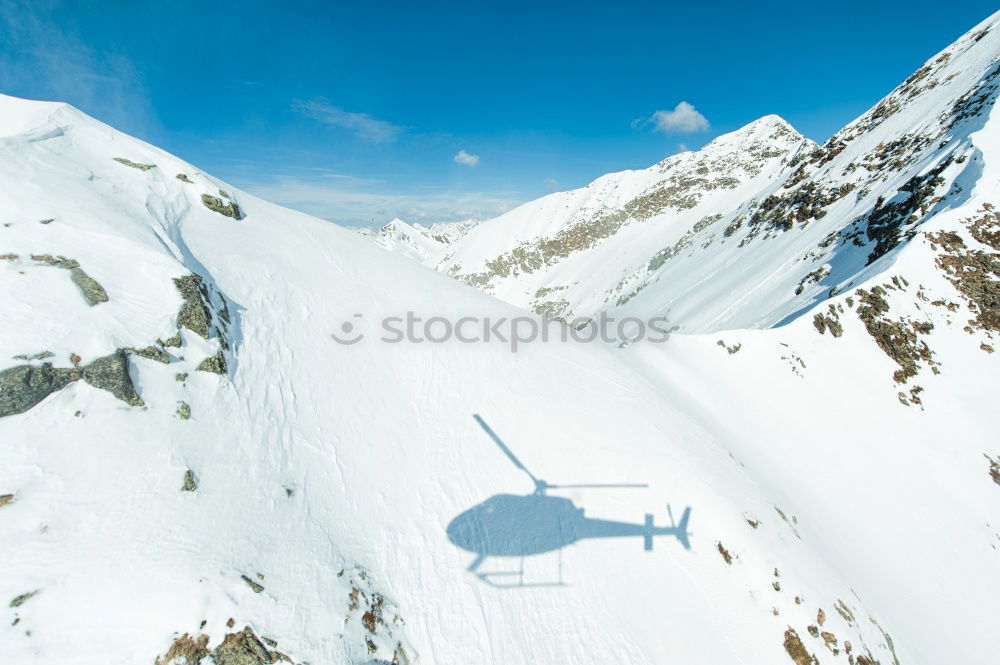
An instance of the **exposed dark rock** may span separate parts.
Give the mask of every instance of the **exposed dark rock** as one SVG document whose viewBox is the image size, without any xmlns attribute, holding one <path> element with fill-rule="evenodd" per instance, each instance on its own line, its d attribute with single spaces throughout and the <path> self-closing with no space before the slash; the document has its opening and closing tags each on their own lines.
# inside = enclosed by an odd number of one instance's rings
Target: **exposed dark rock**
<svg viewBox="0 0 1000 665">
<path fill-rule="evenodd" d="M 158 657 L 154 665 L 173 665 L 178 662 L 187 665 L 198 665 L 209 652 L 207 648 L 209 636 L 202 634 L 197 639 L 193 639 L 186 633 L 174 641 L 162 658 Z"/>
<path fill-rule="evenodd" d="M 201 199 L 204 205 L 209 209 L 223 215 L 240 221 L 244 216 L 242 211 L 236 203 L 232 201 L 225 203 L 221 199 L 208 194 L 202 194 Z"/>
<path fill-rule="evenodd" d="M 559 299 L 543 302 L 535 302 L 532 309 L 535 313 L 545 317 L 560 321 L 566 322 L 571 313 L 569 310 L 570 304 L 567 300 Z"/>
<path fill-rule="evenodd" d="M 54 357 L 54 354 L 46 350 L 46 351 L 39 352 L 31 355 L 21 354 L 12 357 L 17 360 L 43 360 L 49 358 Z"/>
<path fill-rule="evenodd" d="M 94 306 L 100 303 L 108 301 L 108 296 L 102 285 L 91 277 L 79 267 L 70 268 L 71 281 L 77 286 L 88 305 Z"/>
<path fill-rule="evenodd" d="M 855 618 L 852 611 L 848 607 L 844 601 L 838 599 L 837 603 L 835 605 L 836 610 L 846 622 L 851 623 L 855 622 Z"/>
<path fill-rule="evenodd" d="M 144 406 L 144 403 L 136 391 L 130 376 L 128 355 L 124 349 L 120 349 L 107 356 L 95 360 L 83 368 L 82 377 L 88 384 L 101 389 L 106 390 L 125 403 L 134 406 Z"/>
<path fill-rule="evenodd" d="M 1000 251 L 1000 214 L 992 204 L 984 204 L 981 216 L 968 220 L 968 226 L 971 233 L 976 240 L 996 250 Z"/>
<path fill-rule="evenodd" d="M 136 355 L 165 364 L 169 364 L 170 360 L 170 356 L 161 347 L 151 345 L 141 349 L 134 349 L 133 351 Z"/>
<path fill-rule="evenodd" d="M 102 285 L 87 274 L 80 266 L 78 261 L 61 256 L 55 257 L 48 255 L 31 255 L 32 260 L 70 271 L 71 281 L 77 286 L 88 305 L 93 306 L 108 301 L 108 296 Z"/>
<path fill-rule="evenodd" d="M 923 175 L 913 177 L 899 188 L 899 199 L 888 203 L 881 198 L 876 203 L 874 208 L 867 216 L 867 238 L 877 243 L 869 256 L 866 263 L 870 264 L 899 245 L 904 236 L 903 229 L 914 225 L 927 215 L 935 204 L 943 197 L 934 195 L 946 180 L 940 175 L 952 162 L 950 157 Z"/>
<path fill-rule="evenodd" d="M 717 341 L 717 345 L 725 349 L 730 355 L 734 355 L 736 353 L 742 348 L 742 344 L 738 343 L 734 345 L 728 345 L 721 339 Z"/>
<path fill-rule="evenodd" d="M 178 382 L 185 382 L 188 376 L 188 373 L 184 372 L 186 373 L 176 373 L 175 376 L 175 380 Z"/>
<path fill-rule="evenodd" d="M 245 574 L 241 575 L 241 579 L 256 593 L 260 593 L 265 590 L 264 586 L 255 581 Z"/>
<path fill-rule="evenodd" d="M 173 280 L 184 301 L 184 303 L 178 313 L 177 320 L 178 327 L 185 327 L 203 338 L 208 339 L 210 330 L 211 315 L 206 303 L 207 294 L 200 275 L 190 274 Z M 177 340 L 177 346 L 180 346 L 180 340 L 178 335 Z M 168 340 L 167 344 L 173 340 Z"/>
<path fill-rule="evenodd" d="M 157 340 L 159 344 L 163 347 L 180 348 L 182 344 L 182 340 L 179 332 L 166 340 Z"/>
<path fill-rule="evenodd" d="M 3 507 L 11 503 L 13 503 L 14 499 L 14 494 L 2 494 L 0 497 L 0 507 Z"/>
<path fill-rule="evenodd" d="M 196 476 L 192 470 L 188 469 L 185 472 L 181 490 L 191 492 L 198 490 L 198 482 Z"/>
<path fill-rule="evenodd" d="M 95 360 L 82 369 L 54 368 L 49 362 L 39 366 L 25 365 L 12 368 L 0 372 L 0 417 L 22 413 L 35 406 L 50 394 L 81 378 L 92 386 L 109 391 L 117 398 L 132 406 L 145 406 L 137 393 L 129 375 L 129 362 L 126 350 L 120 349 L 114 353 Z"/>
<path fill-rule="evenodd" d="M 902 368 L 894 373 L 893 378 L 898 383 L 904 383 L 911 377 L 915 376 L 920 367 L 919 362 L 923 361 L 935 369 L 936 365 L 932 358 L 932 352 L 926 343 L 920 339 L 920 335 L 925 335 L 933 330 L 933 324 L 925 321 L 914 321 L 902 318 L 894 321 L 888 317 L 889 304 L 885 297 L 887 291 L 878 285 L 867 291 L 859 288 L 855 293 L 859 298 L 857 315 L 880 348 Z"/>
<path fill-rule="evenodd" d="M 989 474 L 993 481 L 998 485 L 1000 485 L 1000 459 L 994 459 L 988 455 L 984 455 L 990 463 Z"/>
<path fill-rule="evenodd" d="M 222 375 L 227 373 L 227 365 L 222 351 L 220 350 L 214 355 L 203 360 L 196 368 L 198 371 L 202 371 L 214 373 Z"/>
<path fill-rule="evenodd" d="M 52 393 L 60 390 L 71 382 L 80 378 L 79 371 L 55 368 L 49 362 L 40 366 L 24 365 L 11 368 L 0 372 L 0 417 L 23 413 L 35 406 Z"/>
<path fill-rule="evenodd" d="M 114 160 L 124 165 L 144 171 L 146 171 L 156 167 L 157 166 L 153 164 L 149 164 L 137 163 L 127 159 L 119 157 L 115 157 Z"/>
<path fill-rule="evenodd" d="M 242 632 L 231 633 L 226 636 L 221 644 L 212 651 L 212 655 L 215 665 L 271 665 L 280 661 L 292 662 L 287 656 L 276 651 L 268 650 L 248 625 Z"/>
<path fill-rule="evenodd" d="M 684 233 L 680 239 L 673 245 L 662 249 L 653 256 L 649 261 L 647 265 L 648 272 L 652 272 L 657 270 L 665 264 L 667 260 L 680 253 L 683 249 L 687 248 L 700 233 L 709 226 L 722 218 L 722 214 L 716 213 L 716 214 L 705 216 Z"/>
<path fill-rule="evenodd" d="M 829 305 L 829 314 L 818 313 L 814 315 L 813 324 L 820 334 L 824 334 L 828 329 L 834 337 L 839 338 L 843 333 L 843 327 L 839 320 L 838 311 L 833 305 Z"/>
<path fill-rule="evenodd" d="M 178 407 L 176 413 L 178 417 L 182 420 L 189 420 L 191 416 L 191 411 L 190 407 L 187 402 L 183 401 L 178 401 Z"/>
<path fill-rule="evenodd" d="M 796 665 L 818 665 L 817 659 L 813 656 L 809 654 L 801 640 L 793 628 L 789 627 L 785 633 L 785 637 L 783 645 L 790 658 L 793 660 Z"/>
<path fill-rule="evenodd" d="M 176 639 L 163 657 L 156 659 L 155 665 L 173 665 L 178 662 L 187 665 L 200 665 L 207 656 L 211 656 L 212 662 L 216 665 L 272 665 L 279 662 L 292 663 L 291 659 L 280 652 L 268 649 L 261 640 L 266 641 L 273 649 L 278 643 L 266 638 L 259 638 L 248 625 L 244 630 L 227 634 L 221 643 L 213 649 L 208 649 L 209 637 L 203 634 L 194 639 L 187 634 Z"/>
<path fill-rule="evenodd" d="M 800 280 L 795 290 L 795 295 L 799 295 L 804 291 L 806 286 L 812 283 L 817 283 L 823 280 L 830 272 L 830 268 L 827 266 L 821 266 L 821 267 L 809 273 Z"/>
<path fill-rule="evenodd" d="M 755 232 L 764 229 L 787 231 L 793 228 L 794 224 L 800 222 L 804 223 L 814 219 L 819 219 L 827 214 L 825 208 L 847 195 L 856 186 L 852 183 L 845 183 L 837 187 L 825 187 L 815 181 L 809 181 L 797 188 L 781 195 L 770 195 L 762 201 L 758 208 L 749 219 L 749 226 L 756 227 Z"/>
<path fill-rule="evenodd" d="M 968 322 L 971 328 L 1000 333 L 1000 254 L 968 247 L 959 235 L 953 232 L 941 232 L 934 234 L 928 234 L 928 238 L 943 250 L 936 259 L 936 263 L 955 287 L 967 300 L 976 317 Z M 994 249 L 1000 249 L 1000 215 L 990 206 L 985 206 L 982 215 L 964 221 L 975 240 Z"/>
<path fill-rule="evenodd" d="M 38 590 L 30 592 L 24 593 L 19 595 L 10 601 L 9 607 L 13 608 L 17 608 L 36 595 L 38 594 Z"/>
<path fill-rule="evenodd" d="M 182 173 L 178 173 L 175 177 L 179 180 L 186 183 L 193 184 L 193 181 L 189 179 L 189 178 L 186 174 Z"/>
</svg>

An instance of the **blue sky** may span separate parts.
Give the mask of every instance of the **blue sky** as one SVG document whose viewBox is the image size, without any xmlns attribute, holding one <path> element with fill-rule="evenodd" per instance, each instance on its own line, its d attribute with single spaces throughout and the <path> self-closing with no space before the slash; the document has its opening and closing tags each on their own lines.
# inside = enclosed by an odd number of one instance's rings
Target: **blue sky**
<svg viewBox="0 0 1000 665">
<path fill-rule="evenodd" d="M 997 9 L 991 2 L 722 3 L 620 2 L 535 3 L 421 2 L 193 2 L 0 0 L 0 91 L 17 96 L 69 102 L 96 117 L 174 153 L 225 180 L 264 197 L 341 223 L 383 223 L 393 216 L 424 222 L 492 215 L 551 191 L 579 187 L 605 172 L 648 166 L 686 146 L 694 149 L 765 114 L 776 113 L 819 142 L 879 100 L 925 60 Z"/>
</svg>

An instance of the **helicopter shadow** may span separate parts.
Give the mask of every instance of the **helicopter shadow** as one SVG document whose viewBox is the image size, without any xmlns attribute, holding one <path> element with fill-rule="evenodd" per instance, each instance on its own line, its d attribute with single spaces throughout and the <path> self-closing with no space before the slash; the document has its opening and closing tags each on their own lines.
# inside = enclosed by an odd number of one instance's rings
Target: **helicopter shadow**
<svg viewBox="0 0 1000 665">
<path fill-rule="evenodd" d="M 474 417 L 487 434 L 517 468 L 525 472 L 535 484 L 534 492 L 526 495 L 498 494 L 463 512 L 450 522 L 446 530 L 449 541 L 476 556 L 467 569 L 486 583 L 500 587 L 510 587 L 562 585 L 561 557 L 558 581 L 527 585 L 523 581 L 523 558 L 558 551 L 584 539 L 641 537 L 645 551 L 653 550 L 653 539 L 657 536 L 674 536 L 686 549 L 690 549 L 687 526 L 691 508 L 685 508 L 679 523 L 675 524 L 669 507 L 671 526 L 655 526 L 652 514 L 646 514 L 643 523 L 631 523 L 587 517 L 583 508 L 578 507 L 568 498 L 548 495 L 549 490 L 569 488 L 645 488 L 646 484 L 589 484 L 553 485 L 534 476 L 477 413 Z M 481 565 L 491 557 L 522 557 L 519 572 L 481 572 Z M 517 575 L 520 581 L 513 583 L 502 583 L 496 578 Z"/>
</svg>

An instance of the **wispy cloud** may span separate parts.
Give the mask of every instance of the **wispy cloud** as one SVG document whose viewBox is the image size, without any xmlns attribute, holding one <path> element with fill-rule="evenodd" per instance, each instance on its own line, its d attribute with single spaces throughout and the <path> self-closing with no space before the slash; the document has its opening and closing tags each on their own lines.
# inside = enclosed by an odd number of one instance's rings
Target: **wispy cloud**
<svg viewBox="0 0 1000 665">
<path fill-rule="evenodd" d="M 140 73 L 129 59 L 111 51 L 97 51 L 86 46 L 78 35 L 56 20 L 58 12 L 69 12 L 68 8 L 49 3 L 32 0 L 0 0 L 0 88 L 5 93 L 28 98 L 67 102 L 124 131 L 145 134 L 157 127 L 154 112 L 143 85 Z"/>
<path fill-rule="evenodd" d="M 544 183 L 547 189 L 551 191 L 558 191 L 560 184 L 555 178 L 549 177 L 544 180 Z"/>
<path fill-rule="evenodd" d="M 667 134 L 689 134 L 709 130 L 710 124 L 706 117 L 696 110 L 693 105 L 685 101 L 680 101 L 672 111 L 656 110 L 650 117 L 637 119 L 632 122 L 632 128 L 638 129 L 653 125 L 653 130 Z"/>
<path fill-rule="evenodd" d="M 473 167 L 477 165 L 480 159 L 478 155 L 471 154 L 461 148 L 454 156 L 453 159 L 457 164 Z"/>
<path fill-rule="evenodd" d="M 381 181 L 338 177 L 320 174 L 307 176 L 279 175 L 246 182 L 233 181 L 240 187 L 261 198 L 345 225 L 379 225 L 397 217 L 410 221 L 455 221 L 473 218 L 484 219 L 495 217 L 523 202 L 516 192 L 463 192 L 432 188 L 421 191 L 402 192 L 388 191 L 389 186 Z"/>
<path fill-rule="evenodd" d="M 342 128 L 351 132 L 362 139 L 374 142 L 394 142 L 404 130 L 402 126 L 386 121 L 377 119 L 365 113 L 351 112 L 331 104 L 323 98 L 317 98 L 312 100 L 293 100 L 292 108 L 303 115 L 324 124 Z"/>
</svg>

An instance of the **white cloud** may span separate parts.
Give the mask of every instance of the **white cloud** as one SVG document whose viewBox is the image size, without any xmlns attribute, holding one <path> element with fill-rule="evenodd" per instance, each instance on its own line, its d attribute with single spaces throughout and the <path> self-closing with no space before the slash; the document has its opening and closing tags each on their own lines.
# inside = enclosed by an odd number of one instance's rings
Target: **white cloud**
<svg viewBox="0 0 1000 665">
<path fill-rule="evenodd" d="M 693 105 L 685 101 L 681 101 L 672 111 L 657 110 L 651 117 L 632 121 L 632 128 L 637 129 L 652 124 L 654 131 L 670 134 L 689 134 L 707 130 L 710 126 L 709 122 L 705 116 L 698 112 Z"/>
<path fill-rule="evenodd" d="M 322 123 L 346 129 L 362 139 L 374 142 L 392 142 L 403 132 L 403 127 L 383 120 L 376 119 L 365 113 L 350 112 L 331 104 L 324 99 L 320 98 L 306 101 L 296 99 L 293 103 L 293 109 L 305 116 Z"/>
<path fill-rule="evenodd" d="M 471 154 L 462 149 L 452 158 L 456 163 L 467 166 L 473 167 L 477 165 L 480 159 L 478 155 Z"/>
<path fill-rule="evenodd" d="M 678 151 L 681 152 L 687 152 L 690 150 L 686 144 L 682 142 L 678 144 Z"/>
<path fill-rule="evenodd" d="M 544 183 L 549 190 L 554 191 L 558 190 L 559 186 L 559 182 L 554 178 L 545 178 Z"/>
</svg>

